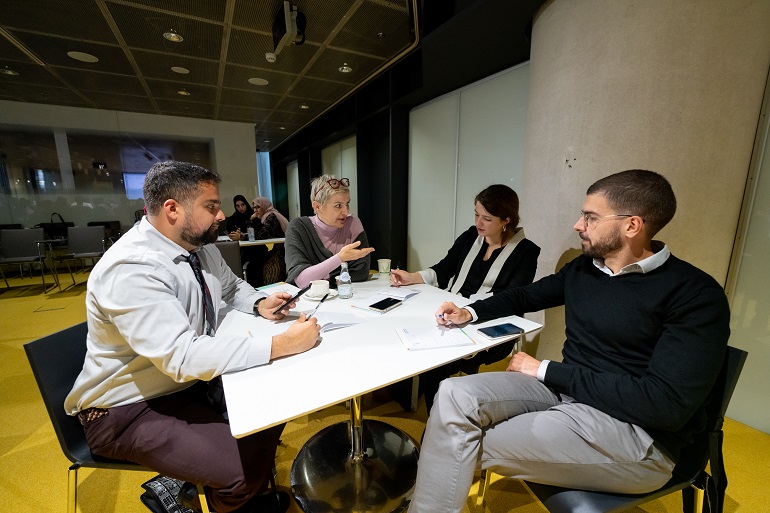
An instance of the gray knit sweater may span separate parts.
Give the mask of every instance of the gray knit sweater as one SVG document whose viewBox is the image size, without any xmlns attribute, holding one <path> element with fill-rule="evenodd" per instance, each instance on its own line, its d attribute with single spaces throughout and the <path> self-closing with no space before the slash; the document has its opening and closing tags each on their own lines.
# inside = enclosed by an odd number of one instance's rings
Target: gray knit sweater
<svg viewBox="0 0 770 513">
<path fill-rule="evenodd" d="M 294 284 L 297 277 L 305 268 L 321 263 L 334 255 L 323 245 L 309 217 L 300 217 L 291 221 L 287 227 L 285 239 L 287 282 Z M 370 263 L 370 256 L 366 255 L 360 259 L 348 262 L 349 272 L 354 282 L 366 281 L 369 277 Z M 368 238 L 364 230 L 350 243 L 357 241 L 361 242 L 359 249 L 369 247 Z M 339 267 L 330 274 L 331 279 L 339 274 Z"/>
</svg>

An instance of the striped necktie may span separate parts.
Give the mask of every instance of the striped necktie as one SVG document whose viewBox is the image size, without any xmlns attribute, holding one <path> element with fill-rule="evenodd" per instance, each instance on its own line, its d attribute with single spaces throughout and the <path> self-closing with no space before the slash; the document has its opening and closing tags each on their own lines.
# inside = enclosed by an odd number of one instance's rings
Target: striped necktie
<svg viewBox="0 0 770 513">
<path fill-rule="evenodd" d="M 212 336 L 215 334 L 216 324 L 216 316 L 211 296 L 203 275 L 200 259 L 196 253 L 191 253 L 187 259 L 201 288 L 203 295 L 203 304 L 205 312 L 206 330 L 206 335 Z"/>
</svg>

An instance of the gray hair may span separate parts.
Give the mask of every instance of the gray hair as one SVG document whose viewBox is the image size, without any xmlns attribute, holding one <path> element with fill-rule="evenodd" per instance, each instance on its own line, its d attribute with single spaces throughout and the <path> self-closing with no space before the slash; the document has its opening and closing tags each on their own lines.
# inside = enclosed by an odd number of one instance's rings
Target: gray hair
<svg viewBox="0 0 770 513">
<path fill-rule="evenodd" d="M 189 205 L 196 197 L 201 183 L 216 184 L 221 182 L 220 176 L 215 172 L 191 163 L 175 161 L 166 161 L 154 164 L 147 173 L 143 187 L 144 199 L 148 214 L 153 216 L 158 214 L 166 200 L 173 199 L 183 205 Z"/>
<path fill-rule="evenodd" d="M 345 186 L 341 182 L 336 189 L 329 184 L 330 181 L 338 180 L 345 180 L 345 178 L 336 179 L 336 177 L 325 174 L 316 178 L 311 181 L 311 202 L 316 200 L 319 204 L 324 205 L 328 201 L 330 197 L 339 192 L 349 191 L 349 186 Z"/>
</svg>

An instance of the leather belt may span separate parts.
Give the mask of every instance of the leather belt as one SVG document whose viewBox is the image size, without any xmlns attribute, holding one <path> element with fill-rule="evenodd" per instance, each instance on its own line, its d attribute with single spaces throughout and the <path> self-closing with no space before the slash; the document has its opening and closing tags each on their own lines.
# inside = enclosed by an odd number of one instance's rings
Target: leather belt
<svg viewBox="0 0 770 513">
<path fill-rule="evenodd" d="M 85 426 L 87 424 L 107 415 L 110 411 L 108 409 L 98 408 L 87 408 L 87 409 L 80 411 L 77 415 L 81 425 Z"/>
</svg>

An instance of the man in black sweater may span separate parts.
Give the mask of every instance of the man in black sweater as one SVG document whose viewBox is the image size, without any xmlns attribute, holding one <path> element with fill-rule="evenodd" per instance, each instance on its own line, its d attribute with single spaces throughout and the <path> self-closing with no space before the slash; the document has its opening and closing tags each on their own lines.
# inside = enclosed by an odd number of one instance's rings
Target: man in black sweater
<svg viewBox="0 0 770 513">
<path fill-rule="evenodd" d="M 668 180 L 655 172 L 632 169 L 603 178 L 589 187 L 579 220 L 574 227 L 581 240 L 583 254 L 557 272 L 530 285 L 507 290 L 463 308 L 444 302 L 436 313 L 439 324 L 459 324 L 565 305 L 566 335 L 562 362 L 540 361 L 522 352 L 515 354 L 506 372 L 488 373 L 445 380 L 437 394 L 426 429 L 410 512 L 460 512 L 464 507 L 475 470 L 479 467 L 522 479 L 560 486 L 625 493 L 641 493 L 657 489 L 669 480 L 681 450 L 705 424 L 703 405 L 720 371 L 729 335 L 729 309 L 723 290 L 715 280 L 697 268 L 671 255 L 666 245 L 651 238 L 673 218 L 677 202 Z"/>
</svg>

